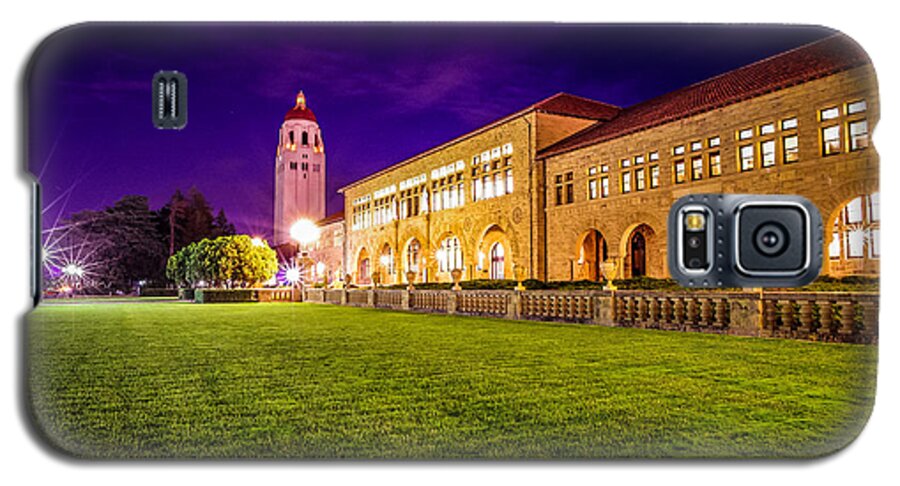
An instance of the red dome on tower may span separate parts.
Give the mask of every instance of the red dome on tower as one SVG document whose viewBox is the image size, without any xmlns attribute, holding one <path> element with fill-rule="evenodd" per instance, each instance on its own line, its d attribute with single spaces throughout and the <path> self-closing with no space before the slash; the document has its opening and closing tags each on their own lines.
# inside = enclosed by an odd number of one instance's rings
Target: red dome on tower
<svg viewBox="0 0 900 486">
<path fill-rule="evenodd" d="M 312 110 L 307 107 L 305 96 L 301 90 L 297 95 L 295 107 L 285 114 L 285 121 L 290 120 L 297 120 L 297 119 L 317 122 L 316 118 Z"/>
</svg>

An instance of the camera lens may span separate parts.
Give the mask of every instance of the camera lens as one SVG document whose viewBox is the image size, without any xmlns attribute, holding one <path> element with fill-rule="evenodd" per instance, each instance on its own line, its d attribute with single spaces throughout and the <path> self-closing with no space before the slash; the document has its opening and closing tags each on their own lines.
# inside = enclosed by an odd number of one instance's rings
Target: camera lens
<svg viewBox="0 0 900 486">
<path fill-rule="evenodd" d="M 688 238 L 688 246 L 693 249 L 699 248 L 701 245 L 702 241 L 700 236 L 692 236 Z"/>
<path fill-rule="evenodd" d="M 694 257 L 696 258 L 692 258 L 688 261 L 687 268 L 694 269 L 699 269 L 704 267 L 704 265 L 701 259 Z"/>
<path fill-rule="evenodd" d="M 772 257 L 777 256 L 784 252 L 788 245 L 788 238 L 786 230 L 779 223 L 770 222 L 762 225 L 756 230 L 753 241 L 756 249 L 763 254 Z"/>
</svg>

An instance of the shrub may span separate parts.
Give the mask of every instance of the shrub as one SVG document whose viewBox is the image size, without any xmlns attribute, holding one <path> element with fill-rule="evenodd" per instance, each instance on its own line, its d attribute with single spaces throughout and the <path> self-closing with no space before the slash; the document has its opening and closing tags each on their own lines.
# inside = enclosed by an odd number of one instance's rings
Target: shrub
<svg viewBox="0 0 900 486">
<path fill-rule="evenodd" d="M 178 298 L 181 300 L 194 300 L 195 289 L 191 288 L 182 288 L 178 290 Z"/>
<path fill-rule="evenodd" d="M 194 301 L 198 303 L 236 303 L 259 302 L 258 293 L 256 289 L 195 289 L 194 294 Z"/>
<path fill-rule="evenodd" d="M 138 292 L 140 296 L 145 297 L 178 297 L 178 290 L 173 288 L 139 288 Z"/>
</svg>

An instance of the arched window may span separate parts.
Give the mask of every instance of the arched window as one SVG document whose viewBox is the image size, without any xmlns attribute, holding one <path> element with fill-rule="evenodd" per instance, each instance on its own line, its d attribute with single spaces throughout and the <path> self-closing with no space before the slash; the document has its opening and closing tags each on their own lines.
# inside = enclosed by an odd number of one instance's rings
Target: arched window
<svg viewBox="0 0 900 486">
<path fill-rule="evenodd" d="M 301 136 L 301 142 L 303 146 L 307 146 L 309 145 L 309 141 L 308 132 L 304 131 Z"/>
<path fill-rule="evenodd" d="M 361 259 L 359 263 L 358 270 L 358 283 L 363 284 L 368 284 L 370 281 L 370 262 L 368 257 Z"/>
<path fill-rule="evenodd" d="M 878 192 L 872 194 L 856 197 L 845 205 L 834 222 L 831 242 L 829 246 L 829 258 L 833 261 L 841 261 L 871 259 L 880 259 L 880 197 Z"/>
<path fill-rule="evenodd" d="M 460 243 L 458 237 L 452 236 L 444 239 L 441 243 L 436 255 L 437 257 L 440 272 L 448 272 L 454 269 L 462 269 L 463 265 Z"/>
<path fill-rule="evenodd" d="M 406 270 L 418 273 L 419 271 L 419 264 L 421 248 L 420 242 L 415 238 L 408 243 L 406 251 Z"/>
<path fill-rule="evenodd" d="M 500 280 L 504 279 L 504 249 L 501 243 L 497 242 L 491 247 L 490 254 L 490 278 Z"/>
<path fill-rule="evenodd" d="M 394 275 L 394 257 L 392 248 L 388 245 L 384 245 L 380 256 L 379 261 L 381 265 L 385 270 L 388 275 Z"/>
</svg>

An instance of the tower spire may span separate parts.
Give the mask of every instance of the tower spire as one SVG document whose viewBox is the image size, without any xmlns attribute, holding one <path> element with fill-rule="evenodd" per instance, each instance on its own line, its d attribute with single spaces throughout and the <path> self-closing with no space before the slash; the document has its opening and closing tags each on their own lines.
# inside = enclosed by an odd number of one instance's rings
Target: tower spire
<svg viewBox="0 0 900 486">
<path fill-rule="evenodd" d="M 301 89 L 297 95 L 295 109 L 298 108 L 302 110 L 306 110 L 306 99 L 304 94 L 302 90 Z"/>
</svg>

